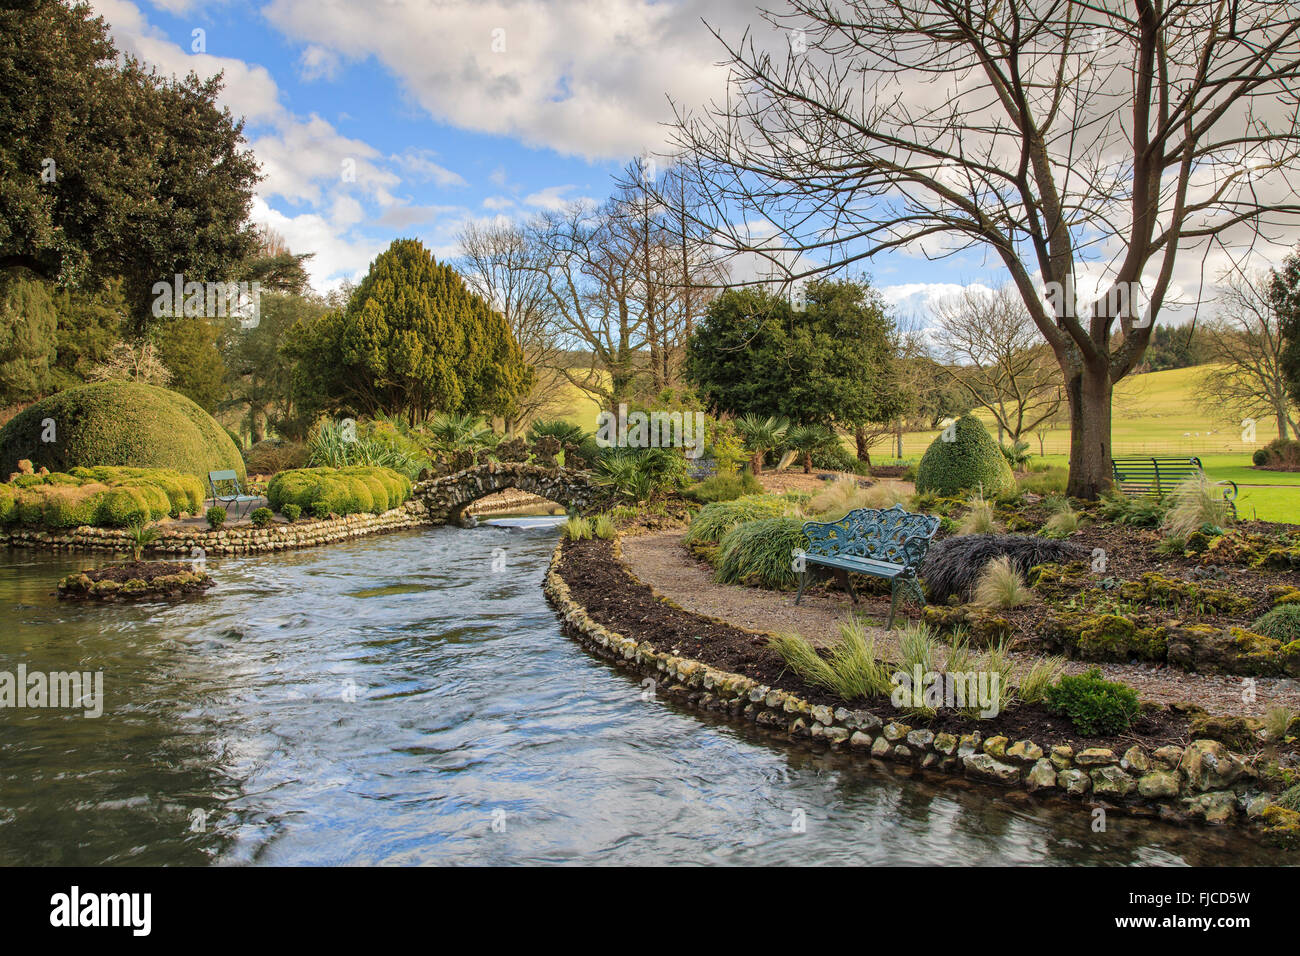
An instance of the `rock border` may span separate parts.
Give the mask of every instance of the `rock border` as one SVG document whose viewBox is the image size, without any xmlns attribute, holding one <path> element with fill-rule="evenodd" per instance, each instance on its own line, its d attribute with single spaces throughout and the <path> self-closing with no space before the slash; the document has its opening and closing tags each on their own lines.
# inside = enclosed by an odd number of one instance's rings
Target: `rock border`
<svg viewBox="0 0 1300 956">
<path fill-rule="evenodd" d="M 413 499 L 403 505 L 380 514 L 360 514 L 321 520 L 308 519 L 289 524 L 275 523 L 261 528 L 250 526 L 217 529 L 185 528 L 167 528 L 144 550 L 147 555 L 190 558 L 255 554 L 325 545 L 373 534 L 399 531 L 440 524 L 430 519 L 421 500 Z M 0 535 L 0 544 L 57 551 L 87 550 L 92 551 L 132 551 L 128 532 L 123 529 L 85 526 L 62 532 L 17 529 Z"/>
<path fill-rule="evenodd" d="M 1104 748 L 1043 747 L 1029 739 L 1012 742 L 1002 735 L 985 739 L 977 728 L 961 736 L 913 727 L 899 720 L 886 723 L 872 713 L 812 704 L 794 694 L 692 659 L 658 651 L 651 643 L 624 636 L 596 622 L 576 600 L 557 569 L 565 543 L 562 539 L 553 553 L 542 590 L 564 621 L 564 630 L 590 652 L 624 670 L 654 677 L 656 690 L 689 707 L 747 721 L 798 742 L 901 763 L 924 770 L 958 774 L 980 782 L 1048 797 L 1080 801 L 1131 815 L 1151 816 L 1180 825 L 1246 823 L 1270 844 L 1300 849 L 1300 814 L 1277 806 L 1256 786 L 1257 776 L 1249 759 L 1210 739 L 1193 740 L 1186 748 L 1169 744 L 1150 753 L 1136 744 L 1121 755 Z M 615 541 L 614 556 L 623 565 L 619 540 Z M 652 589 L 656 599 L 678 606 Z"/>
</svg>

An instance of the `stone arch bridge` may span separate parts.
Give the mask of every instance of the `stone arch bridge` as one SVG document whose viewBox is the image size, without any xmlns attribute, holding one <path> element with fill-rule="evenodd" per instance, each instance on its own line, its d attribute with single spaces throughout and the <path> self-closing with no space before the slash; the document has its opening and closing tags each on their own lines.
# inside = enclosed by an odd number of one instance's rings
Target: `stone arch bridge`
<svg viewBox="0 0 1300 956">
<path fill-rule="evenodd" d="M 581 513 L 594 506 L 600 496 L 600 489 L 591 482 L 590 472 L 563 468 L 548 468 L 533 464 L 488 462 L 462 471 L 417 483 L 413 489 L 413 497 L 423 502 L 430 521 L 448 523 L 465 523 L 467 508 L 480 498 L 511 488 L 530 493 L 557 503 L 572 511 Z"/>
</svg>

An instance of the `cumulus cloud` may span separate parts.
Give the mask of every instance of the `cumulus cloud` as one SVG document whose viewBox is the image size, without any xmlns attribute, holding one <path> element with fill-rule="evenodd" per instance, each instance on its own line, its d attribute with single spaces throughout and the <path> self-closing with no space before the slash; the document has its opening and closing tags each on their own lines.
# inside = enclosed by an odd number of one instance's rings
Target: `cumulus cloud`
<svg viewBox="0 0 1300 956">
<path fill-rule="evenodd" d="M 664 3 L 636 0 L 454 0 L 364 4 L 323 0 L 271 0 L 264 15 L 291 40 L 325 47 L 352 61 L 373 57 L 397 79 L 411 98 L 432 117 L 464 129 L 513 136 L 524 143 L 594 160 L 628 157 L 663 145 L 665 129 L 659 124 L 672 118 L 665 94 L 697 104 L 722 93 L 725 73 L 718 65 L 719 45 L 702 23 L 700 6 L 684 1 Z M 714 0 L 704 15 L 731 35 L 758 18 L 753 0 Z"/>
</svg>

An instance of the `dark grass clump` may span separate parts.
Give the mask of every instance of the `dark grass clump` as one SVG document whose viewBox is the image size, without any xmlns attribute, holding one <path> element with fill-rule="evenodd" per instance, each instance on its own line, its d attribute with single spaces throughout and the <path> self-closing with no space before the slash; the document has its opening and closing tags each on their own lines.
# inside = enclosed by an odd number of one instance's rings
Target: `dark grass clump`
<svg viewBox="0 0 1300 956">
<path fill-rule="evenodd" d="M 930 547 L 920 572 L 930 600 L 945 603 L 952 594 L 964 602 L 970 600 L 976 583 L 989 561 L 1006 556 L 1023 576 L 1035 565 L 1046 563 L 1067 563 L 1088 558 L 1091 552 L 1078 544 L 1031 535 L 972 534 L 947 538 L 937 542 Z"/>
</svg>

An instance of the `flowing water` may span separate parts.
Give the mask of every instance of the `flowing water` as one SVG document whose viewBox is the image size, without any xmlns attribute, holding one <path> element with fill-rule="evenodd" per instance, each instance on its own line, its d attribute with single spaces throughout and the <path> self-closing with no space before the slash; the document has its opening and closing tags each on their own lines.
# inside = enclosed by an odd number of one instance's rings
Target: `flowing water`
<svg viewBox="0 0 1300 956">
<path fill-rule="evenodd" d="M 960 781 L 911 777 L 773 741 L 751 727 L 704 718 L 643 695 L 638 681 L 592 659 L 562 635 L 539 587 L 557 530 L 525 521 L 525 527 L 442 528 L 362 539 L 322 549 L 208 562 L 218 585 L 204 597 L 173 604 L 88 606 L 59 601 L 50 594 L 61 575 L 111 558 L 0 552 L 0 671 L 103 671 L 105 696 L 103 716 L 87 718 L 82 710 L 0 709 L 0 864 L 783 863 L 797 864 L 1140 863 L 1243 864 L 1285 860 L 1233 832 L 1187 830 L 1112 815 L 1106 833 L 1094 833 L 1088 809 L 1039 808 Z"/>
</svg>

